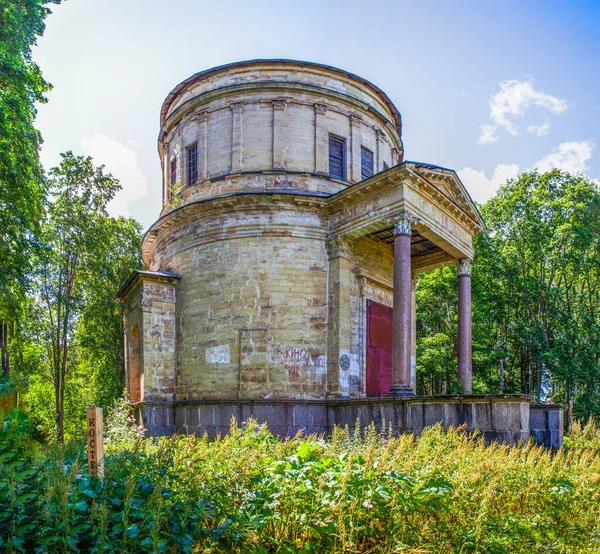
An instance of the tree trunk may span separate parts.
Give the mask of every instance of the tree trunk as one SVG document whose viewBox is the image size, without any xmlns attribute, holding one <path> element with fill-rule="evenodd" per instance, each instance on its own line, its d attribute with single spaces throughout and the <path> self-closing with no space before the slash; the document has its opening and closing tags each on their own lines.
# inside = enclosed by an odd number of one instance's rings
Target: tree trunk
<svg viewBox="0 0 600 554">
<path fill-rule="evenodd" d="M 503 394 L 504 392 L 504 359 L 502 356 L 499 361 L 499 387 L 498 385 L 499 394 Z"/>
<path fill-rule="evenodd" d="M 2 375 L 6 378 L 8 378 L 10 373 L 9 368 L 8 340 L 8 322 L 0 320 L 0 353 L 1 367 Z"/>
<path fill-rule="evenodd" d="M 568 383 L 567 386 L 567 434 L 570 435 L 572 429 L 573 411 L 572 392 L 572 388 L 570 383 Z"/>
</svg>

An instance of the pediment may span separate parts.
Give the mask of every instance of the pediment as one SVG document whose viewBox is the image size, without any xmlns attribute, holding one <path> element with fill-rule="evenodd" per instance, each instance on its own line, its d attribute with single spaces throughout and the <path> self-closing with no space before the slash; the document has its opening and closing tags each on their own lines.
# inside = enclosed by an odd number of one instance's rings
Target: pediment
<svg viewBox="0 0 600 554">
<path fill-rule="evenodd" d="M 462 210 L 481 227 L 481 231 L 486 228 L 485 224 L 475 204 L 464 185 L 454 170 L 423 163 L 410 162 L 406 162 L 406 168 L 431 184 L 445 196 L 449 200 Z"/>
</svg>

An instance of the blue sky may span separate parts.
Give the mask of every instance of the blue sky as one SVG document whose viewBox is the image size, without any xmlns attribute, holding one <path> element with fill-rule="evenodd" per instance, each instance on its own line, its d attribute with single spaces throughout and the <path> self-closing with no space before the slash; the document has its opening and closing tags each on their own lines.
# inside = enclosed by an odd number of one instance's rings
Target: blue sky
<svg viewBox="0 0 600 554">
<path fill-rule="evenodd" d="M 69 0 L 54 8 L 33 55 L 54 88 L 47 104 L 39 107 L 37 124 L 45 140 L 41 158 L 47 168 L 57 163 L 59 151 L 71 150 L 91 155 L 122 180 L 123 190 L 111 205 L 111 213 L 134 216 L 147 227 L 159 215 L 161 191 L 160 169 L 156 146 L 159 112 L 163 99 L 174 86 L 195 72 L 224 63 L 253 58 L 290 58 L 319 62 L 343 68 L 372 81 L 386 91 L 403 115 L 406 158 L 456 168 L 475 200 L 486 201 L 502 181 L 526 169 L 559 167 L 600 179 L 600 1 L 459 1 L 292 1 L 108 0 Z"/>
</svg>

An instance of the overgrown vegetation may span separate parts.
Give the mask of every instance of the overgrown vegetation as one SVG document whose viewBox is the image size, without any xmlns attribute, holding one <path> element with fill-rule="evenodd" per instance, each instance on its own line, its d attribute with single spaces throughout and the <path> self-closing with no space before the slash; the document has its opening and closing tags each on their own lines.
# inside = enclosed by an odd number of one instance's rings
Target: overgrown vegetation
<svg viewBox="0 0 600 554">
<path fill-rule="evenodd" d="M 217 440 L 182 436 L 152 440 L 123 432 L 126 413 L 121 407 L 115 422 L 120 430 L 107 445 L 104 481 L 88 477 L 83 441 L 41 450 L 29 435 L 26 417 L 18 411 L 4 419 L 0 439 L 0 550 L 11 552 L 236 552 L 243 553 L 490 552 L 501 553 L 562 552 L 566 553 L 597 552 L 600 544 L 600 451 L 594 441 L 588 449 L 587 438 L 600 434 L 596 426 L 575 427 L 569 448 L 554 454 L 531 444 L 521 447 L 485 446 L 482 441 L 457 430 L 427 429 L 420 438 L 408 435 L 390 439 L 367 428 L 360 437 L 338 428 L 329 441 L 312 435 L 284 441 L 275 438 L 263 427 L 249 421 L 242 430 L 233 424 L 229 435 Z"/>
</svg>

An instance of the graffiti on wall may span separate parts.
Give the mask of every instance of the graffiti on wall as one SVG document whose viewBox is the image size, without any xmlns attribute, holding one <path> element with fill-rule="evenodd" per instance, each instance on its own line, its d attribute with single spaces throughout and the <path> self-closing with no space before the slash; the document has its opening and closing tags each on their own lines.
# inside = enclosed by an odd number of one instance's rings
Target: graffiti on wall
<svg viewBox="0 0 600 554">
<path fill-rule="evenodd" d="M 302 347 L 298 347 L 278 346 L 276 352 L 271 354 L 270 359 L 271 363 L 283 363 L 287 375 L 290 380 L 296 381 L 301 379 L 302 373 L 308 370 L 312 370 L 318 372 L 326 372 L 327 362 L 326 355 L 314 355 L 309 348 Z"/>
</svg>

